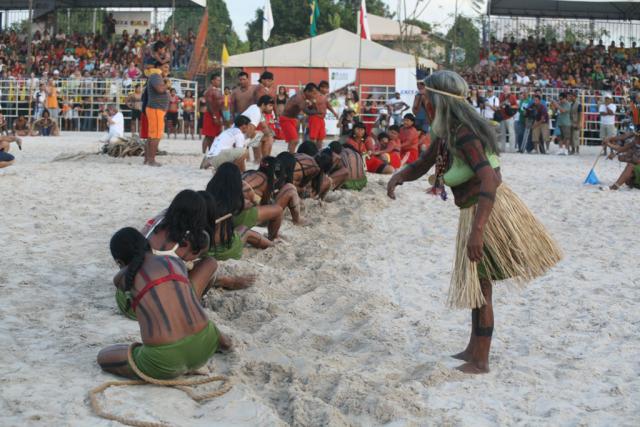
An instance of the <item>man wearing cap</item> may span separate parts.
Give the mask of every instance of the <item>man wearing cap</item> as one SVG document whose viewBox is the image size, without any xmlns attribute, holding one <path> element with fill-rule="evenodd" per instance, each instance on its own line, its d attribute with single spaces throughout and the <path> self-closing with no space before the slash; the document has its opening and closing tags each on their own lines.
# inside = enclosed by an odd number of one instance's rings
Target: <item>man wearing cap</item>
<svg viewBox="0 0 640 427">
<path fill-rule="evenodd" d="M 247 141 L 256 137 L 256 128 L 260 121 L 260 111 L 256 105 L 254 105 L 234 119 L 234 126 L 224 131 L 215 138 L 201 165 L 202 170 L 212 166 L 214 169 L 226 162 L 232 162 L 238 166 L 241 172 L 246 171 L 246 161 L 248 157 L 248 153 L 246 145 Z"/>
<path fill-rule="evenodd" d="M 615 120 L 616 106 L 613 102 L 612 95 L 609 93 L 605 93 L 604 98 L 604 103 L 599 106 L 600 122 L 600 138 L 603 143 L 605 139 L 616 136 Z M 604 155 L 606 155 L 607 151 L 607 146 L 603 144 Z"/>
<path fill-rule="evenodd" d="M 232 118 L 234 118 L 246 110 L 250 105 L 254 104 L 254 92 L 255 88 L 251 86 L 248 74 L 243 71 L 238 74 L 238 85 L 232 92 L 231 96 L 230 109 Z"/>
<path fill-rule="evenodd" d="M 257 104 L 259 99 L 266 96 L 274 97 L 273 88 L 274 74 L 268 71 L 264 71 L 261 76 L 259 80 L 259 84 L 254 87 L 253 97 L 254 99 L 254 103 Z"/>
<path fill-rule="evenodd" d="M 221 77 L 217 74 L 212 74 L 209 88 L 205 91 L 204 96 L 206 103 L 206 110 L 203 115 L 202 128 L 202 133 L 204 137 L 202 144 L 202 153 L 206 153 L 209 149 L 214 139 L 221 133 L 223 128 L 222 105 L 224 99 L 220 88 L 221 84 Z"/>
</svg>

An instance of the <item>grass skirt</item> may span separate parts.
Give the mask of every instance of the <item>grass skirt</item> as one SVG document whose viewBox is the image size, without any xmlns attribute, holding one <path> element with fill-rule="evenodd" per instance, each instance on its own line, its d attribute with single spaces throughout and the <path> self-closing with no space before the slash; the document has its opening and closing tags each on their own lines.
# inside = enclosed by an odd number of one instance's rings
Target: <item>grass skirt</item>
<svg viewBox="0 0 640 427">
<path fill-rule="evenodd" d="M 503 183 L 498 188 L 494 205 L 490 217 L 485 225 L 483 237 L 484 245 L 484 255 L 481 261 L 476 263 L 470 261 L 467 254 L 467 243 L 474 222 L 477 206 L 461 209 L 457 239 L 455 261 L 447 303 L 453 308 L 479 308 L 485 304 L 480 285 L 480 278 L 486 278 L 494 281 L 510 279 L 517 285 L 522 287 L 532 280 L 544 274 L 562 259 L 562 252 L 544 227 L 516 194 Z"/>
</svg>

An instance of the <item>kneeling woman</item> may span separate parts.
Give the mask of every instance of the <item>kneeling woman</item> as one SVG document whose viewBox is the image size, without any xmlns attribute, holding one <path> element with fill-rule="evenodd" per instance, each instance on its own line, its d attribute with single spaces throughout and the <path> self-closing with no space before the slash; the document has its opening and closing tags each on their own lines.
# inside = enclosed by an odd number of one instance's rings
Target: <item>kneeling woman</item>
<svg viewBox="0 0 640 427">
<path fill-rule="evenodd" d="M 494 324 L 492 301 L 492 281 L 510 279 L 524 284 L 544 274 L 561 259 L 561 251 L 542 225 L 520 199 L 502 182 L 498 152 L 494 133 L 488 122 L 465 100 L 469 89 L 463 78 L 453 71 L 439 71 L 430 75 L 425 81 L 427 91 L 424 97 L 424 106 L 437 139 L 420 158 L 392 176 L 388 184 L 388 196 L 394 199 L 396 186 L 421 178 L 436 164 L 436 185 L 443 183 L 451 187 L 455 203 L 461 210 L 456 247 L 457 251 L 449 293 L 449 304 L 453 307 L 471 309 L 471 337 L 466 349 L 453 357 L 466 361 L 459 369 L 467 373 L 483 373 L 489 371 L 489 354 Z"/>
<path fill-rule="evenodd" d="M 314 157 L 307 154 L 300 153 L 292 154 L 285 152 L 281 152 L 276 158 L 281 164 L 286 182 L 293 184 L 296 188 L 301 198 L 318 198 L 323 199 L 330 190 L 334 189 L 332 181 L 327 175 L 333 167 L 333 160 L 332 155 L 326 152 L 322 152 Z"/>
<path fill-rule="evenodd" d="M 262 249 L 272 246 L 274 241 L 278 236 L 283 217 L 283 211 L 281 207 L 276 205 L 260 206 L 245 203 L 241 173 L 239 168 L 234 163 L 224 163 L 219 167 L 207 186 L 206 191 L 212 195 L 217 205 L 217 213 L 221 215 L 232 214 L 232 223 L 235 230 L 245 234 L 245 230 L 249 230 L 259 224 L 268 222 L 268 236 L 266 239 L 256 232 L 248 232 L 247 242 L 253 246 Z"/>
<path fill-rule="evenodd" d="M 132 228 L 123 228 L 111 238 L 110 247 L 113 258 L 122 268 L 126 268 L 126 273 L 117 284 L 118 288 L 133 295 L 132 307 L 137 316 L 141 332 L 142 344 L 135 347 L 132 352 L 135 365 L 145 374 L 156 379 L 167 379 L 174 378 L 203 366 L 218 349 L 227 349 L 231 347 L 231 340 L 221 333 L 209 319 L 198 301 L 187 275 L 187 271 L 183 262 L 175 257 L 154 255 L 147 239 L 139 232 Z M 137 377 L 128 362 L 128 354 L 129 344 L 118 344 L 105 348 L 99 352 L 97 360 L 102 369 L 114 374 L 132 378 Z"/>
<path fill-rule="evenodd" d="M 350 135 L 345 144 L 362 155 L 365 160 L 367 171 L 371 173 L 386 174 L 392 174 L 395 170 L 389 163 L 381 158 L 382 154 L 380 154 L 377 148 L 377 145 L 373 137 L 367 136 L 365 124 L 358 123 L 354 127 Z M 381 133 L 379 138 L 388 141 L 388 135 L 385 133 Z"/>
<path fill-rule="evenodd" d="M 294 185 L 286 182 L 285 176 L 279 161 L 274 157 L 268 156 L 262 158 L 260 165 L 258 170 L 249 170 L 242 174 L 243 191 L 246 205 L 251 204 L 264 206 L 274 203 L 281 207 L 284 211 L 287 207 L 291 214 L 293 223 L 297 225 L 305 224 L 305 220 L 301 217 L 301 203 L 300 198 Z"/>
<path fill-rule="evenodd" d="M 366 187 L 367 183 L 367 179 L 364 160 L 362 156 L 355 148 L 348 144 L 342 145 L 338 141 L 334 141 L 329 144 L 329 149 L 330 149 L 339 156 L 340 167 L 347 172 L 347 176 L 342 186 L 343 189 L 359 191 Z"/>
<path fill-rule="evenodd" d="M 182 190 L 172 201 L 169 208 L 147 222 L 141 231 L 148 240 L 154 255 L 167 255 L 183 261 L 190 266 L 189 278 L 194 287 L 195 295 L 201 299 L 210 286 L 218 266 L 215 260 L 204 255 L 209 246 L 210 238 L 206 230 L 206 206 L 204 200 L 195 192 L 191 190 Z M 118 287 L 116 291 L 116 301 L 120 310 L 128 317 L 135 320 L 136 316 L 131 303 L 131 297 Z M 118 283 L 127 270 L 123 268 L 114 279 L 114 283 Z"/>
</svg>

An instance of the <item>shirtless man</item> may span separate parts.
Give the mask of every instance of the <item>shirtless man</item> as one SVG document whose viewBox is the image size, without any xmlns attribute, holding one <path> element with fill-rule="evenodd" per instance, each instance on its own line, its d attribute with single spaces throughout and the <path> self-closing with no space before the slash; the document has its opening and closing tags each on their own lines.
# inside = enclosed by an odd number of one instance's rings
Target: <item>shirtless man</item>
<svg viewBox="0 0 640 427">
<path fill-rule="evenodd" d="M 248 74 L 245 72 L 240 72 L 238 76 L 238 86 L 233 91 L 231 96 L 230 109 L 232 117 L 232 121 L 236 117 L 244 112 L 248 107 L 254 103 L 254 95 L 255 87 L 251 86 Z"/>
<path fill-rule="evenodd" d="M 204 136 L 202 143 L 202 153 L 206 153 L 210 148 L 214 140 L 222 131 L 223 126 L 222 117 L 222 112 L 223 96 L 220 89 L 221 83 L 221 77 L 217 74 L 212 74 L 210 81 L 210 87 L 204 92 L 204 97 L 206 101 L 206 110 L 203 116 L 203 126 L 201 131 Z"/>
<path fill-rule="evenodd" d="M 280 117 L 280 123 L 283 136 L 288 145 L 289 153 L 295 153 L 298 140 L 298 117 L 301 112 L 312 116 L 315 112 L 316 100 L 319 94 L 318 87 L 313 83 L 308 83 L 304 88 L 302 92 L 297 94 L 289 99 L 286 104 L 283 113 Z"/>
<path fill-rule="evenodd" d="M 315 113 L 309 116 L 309 139 L 314 142 L 315 142 L 319 150 L 322 149 L 323 141 L 326 136 L 326 129 L 325 116 L 328 109 L 337 119 L 338 115 L 328 101 L 329 87 L 329 83 L 326 81 L 321 81 L 318 86 L 320 94 L 317 96 L 316 103 Z"/>
<path fill-rule="evenodd" d="M 275 99 L 275 94 L 273 88 L 274 74 L 268 71 L 264 71 L 261 76 L 259 80 L 259 84 L 255 86 L 254 85 L 253 98 L 254 103 L 258 104 L 258 100 L 264 96 L 269 96 Z"/>
<path fill-rule="evenodd" d="M 9 154 L 10 148 L 10 143 L 15 142 L 20 150 L 22 150 L 22 141 L 19 137 L 15 136 L 0 136 L 0 169 L 10 166 L 14 163 L 15 159 L 13 155 Z"/>
<path fill-rule="evenodd" d="M 616 153 L 619 153 L 619 161 L 627 164 L 625 168 L 615 183 L 608 188 L 611 190 L 617 190 L 626 184 L 631 187 L 640 188 L 640 137 L 633 132 L 629 132 L 619 136 L 606 138 L 603 142 L 603 146 L 611 148 L 611 152 L 607 158 L 613 159 Z M 623 145 L 619 145 L 619 142 L 623 142 Z M 601 189 L 606 189 L 606 187 L 601 187 Z"/>
</svg>

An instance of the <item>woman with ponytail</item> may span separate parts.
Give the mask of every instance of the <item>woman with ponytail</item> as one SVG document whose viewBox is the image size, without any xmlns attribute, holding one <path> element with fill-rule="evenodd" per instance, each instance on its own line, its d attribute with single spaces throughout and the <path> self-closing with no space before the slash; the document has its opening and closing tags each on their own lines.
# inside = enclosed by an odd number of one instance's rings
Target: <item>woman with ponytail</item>
<svg viewBox="0 0 640 427">
<path fill-rule="evenodd" d="M 293 223 L 297 225 L 302 225 L 306 223 L 300 212 L 301 202 L 294 185 L 287 182 L 283 169 L 280 163 L 275 157 L 268 156 L 262 158 L 260 165 L 258 170 L 249 170 L 242 174 L 243 190 L 245 205 L 263 206 L 273 204 L 280 206 L 283 210 L 288 208 L 291 214 Z"/>
<path fill-rule="evenodd" d="M 218 331 L 215 325 L 209 320 L 190 283 L 184 263 L 178 258 L 167 255 L 155 255 L 147 239 L 138 231 L 130 227 L 119 230 L 111 239 L 110 248 L 113 258 L 122 269 L 113 281 L 117 288 L 130 297 L 131 307 L 138 319 L 143 345 L 133 348 L 133 359 L 137 367 L 145 374 L 156 379 L 170 379 L 202 367 L 218 349 L 227 349 L 231 347 L 230 339 Z M 128 362 L 129 344 L 117 344 L 99 351 L 97 360 L 102 369 L 114 374 L 132 378 L 136 377 Z"/>
<path fill-rule="evenodd" d="M 210 242 L 210 236 L 207 230 L 207 208 L 204 200 L 194 190 L 184 190 L 177 194 L 167 209 L 146 223 L 141 232 L 147 239 L 152 251 L 157 255 L 167 255 L 179 259 L 185 263 L 189 271 L 189 278 L 194 287 L 195 294 L 200 299 L 211 286 L 218 266 L 215 260 L 205 255 L 209 248 Z M 130 303 L 122 291 L 116 290 L 116 301 L 123 314 L 135 320 L 135 313 L 129 309 Z"/>
</svg>

